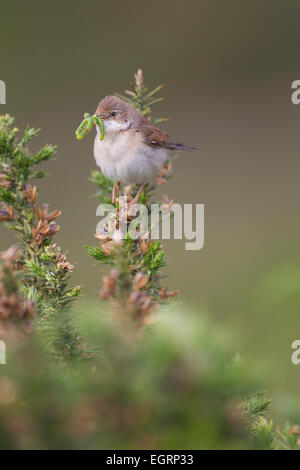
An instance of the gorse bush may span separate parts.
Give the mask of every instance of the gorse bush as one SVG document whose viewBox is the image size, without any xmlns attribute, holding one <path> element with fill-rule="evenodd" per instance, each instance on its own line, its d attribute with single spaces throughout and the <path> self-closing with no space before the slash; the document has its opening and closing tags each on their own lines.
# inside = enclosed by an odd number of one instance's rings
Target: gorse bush
<svg viewBox="0 0 300 470">
<path fill-rule="evenodd" d="M 200 315 L 166 304 L 178 291 L 169 292 L 163 282 L 162 268 L 166 266 L 165 252 L 159 240 L 151 240 L 148 236 L 136 239 L 129 234 L 121 240 L 109 223 L 97 234 L 98 246 L 85 248 L 89 255 L 108 270 L 103 278 L 100 293 L 101 300 L 111 300 L 111 315 L 100 314 L 100 308 L 87 304 L 79 309 L 72 305 L 80 292 L 80 287 L 70 287 L 70 276 L 74 268 L 54 240 L 59 228 L 56 221 L 62 213 L 58 210 L 50 211 L 48 206 L 38 203 L 38 189 L 35 181 L 46 175 L 37 167 L 53 157 L 56 148 L 48 144 L 36 153 L 30 153 L 29 144 L 39 131 L 27 128 L 20 140 L 11 115 L 0 116 L 0 222 L 16 234 L 16 245 L 0 254 L 0 339 L 6 339 L 7 364 L 0 370 L 0 448 L 5 449 L 117 449 L 165 449 L 276 448 L 299 449 L 300 428 L 296 425 L 279 429 L 268 416 L 271 401 L 256 390 L 263 388 L 256 377 L 229 346 L 230 338 Z M 155 97 L 161 86 L 149 92 L 144 85 L 142 72 L 138 70 L 131 88 L 123 98 L 153 121 L 151 107 L 162 98 Z M 114 203 L 118 223 L 124 222 L 128 225 L 138 221 L 137 215 L 131 212 L 130 204 L 137 191 L 137 187 L 123 188 Z M 97 171 L 91 176 L 98 188 L 97 196 L 102 204 L 111 204 L 112 182 Z M 154 183 L 143 190 L 140 202 L 149 205 L 157 185 L 166 183 L 172 173 L 172 164 L 169 160 Z M 160 205 L 166 212 L 171 208 L 172 202 L 166 196 Z M 125 197 L 127 202 L 125 213 L 121 214 L 120 197 Z M 75 313 L 80 333 L 75 330 L 73 323 Z M 94 346 L 88 349 L 84 343 Z"/>
<path fill-rule="evenodd" d="M 8 229 L 16 232 L 19 250 L 19 256 L 15 263 L 15 268 L 23 273 L 22 286 L 22 293 L 35 305 L 36 319 L 35 325 L 45 336 L 49 347 L 58 360 L 71 360 L 81 357 L 83 353 L 79 335 L 73 330 L 68 309 L 69 304 L 79 295 L 80 287 L 69 288 L 69 274 L 73 268 L 57 245 L 53 242 L 53 238 L 60 228 L 55 221 L 61 215 L 61 211 L 57 210 L 50 212 L 47 204 L 40 206 L 37 201 L 37 188 L 33 181 L 45 177 L 45 172 L 36 169 L 37 166 L 53 157 L 56 149 L 53 145 L 46 145 L 35 154 L 30 153 L 28 143 L 38 135 L 39 129 L 27 128 L 21 138 L 17 139 L 18 129 L 13 126 L 14 119 L 10 115 L 0 116 L 0 202 L 2 206 L 0 212 L 0 222 L 4 222 Z"/>
<path fill-rule="evenodd" d="M 93 344 L 97 339 L 102 351 L 93 358 L 93 371 L 88 363 L 68 372 L 49 358 L 36 336 L 24 344 L 10 342 L 6 365 L 0 377 L 0 444 L 2 448 L 132 449 L 253 448 L 261 446 L 255 436 L 248 432 L 243 420 L 243 414 L 239 406 L 240 397 L 254 391 L 256 385 L 244 366 L 234 361 L 225 336 L 199 316 L 180 311 L 164 312 L 163 319 L 144 332 L 143 339 L 136 335 L 136 328 L 129 327 L 117 328 L 113 317 L 99 316 L 98 312 L 90 308 L 80 312 L 86 336 Z"/>
</svg>

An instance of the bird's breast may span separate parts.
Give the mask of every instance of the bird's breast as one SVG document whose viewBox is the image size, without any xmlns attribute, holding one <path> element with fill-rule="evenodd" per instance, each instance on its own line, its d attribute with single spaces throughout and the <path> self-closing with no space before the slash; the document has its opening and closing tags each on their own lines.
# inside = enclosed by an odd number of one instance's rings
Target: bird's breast
<svg viewBox="0 0 300 470">
<path fill-rule="evenodd" d="M 122 160 L 130 160 L 134 155 L 138 149 L 139 145 L 142 144 L 140 136 L 136 133 L 134 134 L 126 132 L 121 132 L 114 135 L 106 134 L 104 139 L 102 142 L 99 138 L 97 134 L 95 141 L 94 150 L 96 162 L 100 164 L 107 161 L 111 163 L 115 163 Z"/>
<path fill-rule="evenodd" d="M 150 181 L 158 172 L 163 165 L 167 157 L 167 151 L 164 149 L 154 149 L 145 144 L 140 133 L 136 132 L 121 132 L 116 135 L 112 135 L 106 134 L 104 140 L 100 142 L 99 135 L 96 136 L 94 144 L 94 154 L 96 162 L 105 176 L 113 180 L 118 180 L 127 185 L 138 183 L 142 183 Z"/>
</svg>

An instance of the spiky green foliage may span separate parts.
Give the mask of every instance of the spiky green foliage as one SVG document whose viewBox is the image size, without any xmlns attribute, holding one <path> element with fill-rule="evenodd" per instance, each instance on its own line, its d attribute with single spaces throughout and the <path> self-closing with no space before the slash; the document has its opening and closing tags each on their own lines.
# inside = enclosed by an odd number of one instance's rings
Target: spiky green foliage
<svg viewBox="0 0 300 470">
<path fill-rule="evenodd" d="M 267 410 L 268 410 L 271 403 L 271 400 L 267 399 L 265 396 L 264 392 L 261 392 L 251 396 L 247 399 L 245 403 L 244 410 L 246 417 L 249 422 L 254 421 L 258 418 L 263 417 L 264 417 Z"/>
<path fill-rule="evenodd" d="M 95 196 L 104 204 L 111 204 L 111 196 L 113 188 L 113 182 L 102 173 L 100 171 L 96 170 L 92 172 L 90 180 L 91 181 L 99 188 L 95 194 Z"/>
<path fill-rule="evenodd" d="M 144 116 L 150 119 L 152 110 L 152 106 L 164 100 L 162 97 L 156 97 L 157 93 L 165 86 L 162 84 L 149 91 L 147 87 L 145 87 L 144 83 L 143 74 L 140 68 L 134 76 L 134 81 L 130 83 L 130 90 L 125 90 L 125 95 L 117 93 L 117 97 L 118 96 L 132 106 Z M 154 119 L 153 122 L 157 124 L 167 120 L 168 119 L 162 118 L 158 119 Z"/>
<path fill-rule="evenodd" d="M 81 286 L 73 287 L 69 287 L 70 276 L 59 260 L 64 256 L 56 245 L 51 244 L 50 246 L 46 246 L 38 258 L 26 261 L 25 266 L 26 269 L 25 274 L 29 281 L 33 279 L 37 281 L 33 285 L 24 283 L 23 290 L 26 295 L 36 303 L 40 317 L 37 323 L 37 328 L 41 333 L 45 339 L 48 347 L 57 360 L 79 360 L 83 358 L 83 351 L 79 334 L 72 325 L 72 312 L 69 308 L 71 304 L 80 294 Z"/>
<path fill-rule="evenodd" d="M 16 267 L 23 272 L 23 293 L 34 303 L 37 314 L 36 327 L 46 335 L 49 347 L 58 359 L 73 359 L 82 355 L 82 348 L 79 335 L 72 327 L 68 310 L 69 305 L 79 294 L 80 288 L 69 288 L 69 275 L 73 268 L 67 261 L 65 256 L 51 240 L 60 227 L 53 221 L 61 215 L 60 211 L 48 212 L 48 206 L 39 207 L 36 202 L 37 194 L 37 187 L 32 185 L 32 180 L 44 177 L 44 172 L 36 169 L 37 165 L 49 160 L 55 155 L 56 147 L 47 144 L 36 153 L 31 153 L 28 147 L 29 142 L 38 135 L 39 129 L 27 128 L 21 138 L 17 139 L 18 129 L 13 126 L 14 118 L 8 115 L 0 116 L 0 203 L 2 204 L 0 212 L 0 221 L 4 222 L 7 228 L 15 231 L 20 249 L 20 256 Z"/>
<path fill-rule="evenodd" d="M 271 404 L 271 400 L 265 397 L 265 392 L 259 392 L 261 393 L 256 393 L 247 398 L 241 405 L 242 410 L 243 414 L 251 432 L 256 435 L 263 449 L 270 449 L 270 450 L 275 448 L 275 434 L 273 428 L 273 424 L 272 420 L 269 421 L 266 416 L 267 411 L 268 411 Z"/>
<path fill-rule="evenodd" d="M 251 395 L 243 401 L 240 406 L 245 421 L 250 431 L 257 439 L 261 449 L 268 450 L 284 449 L 287 450 L 299 450 L 300 427 L 297 424 L 291 427 L 288 423 L 284 427 L 274 426 L 273 420 L 268 417 L 270 410 L 271 400 L 267 398 L 265 392 L 258 392 Z"/>
</svg>

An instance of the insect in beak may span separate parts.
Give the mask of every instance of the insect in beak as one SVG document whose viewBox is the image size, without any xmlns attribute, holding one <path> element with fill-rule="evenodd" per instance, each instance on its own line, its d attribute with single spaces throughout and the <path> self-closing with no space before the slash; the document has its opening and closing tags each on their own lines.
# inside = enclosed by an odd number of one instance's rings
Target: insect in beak
<svg viewBox="0 0 300 470">
<path fill-rule="evenodd" d="M 94 125 L 99 125 L 100 131 L 100 140 L 103 140 L 105 136 L 105 131 L 104 124 L 102 120 L 99 116 L 95 115 L 91 116 L 88 112 L 84 114 L 84 118 L 83 120 L 77 129 L 75 133 L 77 139 L 80 140 L 84 138 L 91 129 L 92 129 Z"/>
</svg>

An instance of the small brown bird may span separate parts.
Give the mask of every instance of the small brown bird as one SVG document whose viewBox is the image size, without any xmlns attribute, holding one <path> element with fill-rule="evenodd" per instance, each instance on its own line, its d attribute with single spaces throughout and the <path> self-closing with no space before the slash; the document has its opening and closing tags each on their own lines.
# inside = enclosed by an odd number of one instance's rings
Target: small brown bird
<svg viewBox="0 0 300 470">
<path fill-rule="evenodd" d="M 137 201 L 145 185 L 155 178 L 165 163 L 168 157 L 168 151 L 196 150 L 196 148 L 186 146 L 180 143 L 174 143 L 166 132 L 157 127 L 126 102 L 115 96 L 108 96 L 100 101 L 95 114 L 103 120 L 105 128 L 105 137 L 103 141 L 99 139 L 100 128 L 97 124 L 97 134 L 94 144 L 94 154 L 96 162 L 104 175 L 115 181 L 113 193 L 113 202 L 115 202 L 116 193 L 122 183 L 127 186 L 135 184 L 141 184 L 133 203 Z"/>
</svg>

